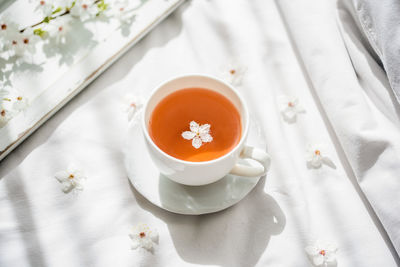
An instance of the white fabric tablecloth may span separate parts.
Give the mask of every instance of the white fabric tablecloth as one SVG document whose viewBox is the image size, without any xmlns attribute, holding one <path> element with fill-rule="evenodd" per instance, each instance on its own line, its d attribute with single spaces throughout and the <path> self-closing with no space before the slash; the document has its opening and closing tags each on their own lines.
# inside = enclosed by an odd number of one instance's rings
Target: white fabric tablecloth
<svg viewBox="0 0 400 267">
<path fill-rule="evenodd" d="M 272 1 L 219 0 L 197 1 L 187 2 L 161 24 L 0 163 L 0 266 L 257 266 L 311 266 L 303 248 L 318 239 L 334 242 L 338 245 L 337 266 L 397 266 L 400 261 L 392 242 L 398 247 L 399 181 L 394 174 L 399 167 L 398 153 L 399 120 L 385 97 L 379 98 L 387 113 L 381 110 L 372 95 L 362 91 L 363 84 L 358 82 L 336 22 L 337 15 L 335 2 L 308 0 L 299 2 L 282 0 L 277 4 Z M 129 93 L 146 96 L 159 83 L 175 75 L 196 72 L 219 75 L 220 69 L 227 68 L 231 62 L 248 69 L 238 89 L 249 104 L 252 114 L 261 124 L 269 145 L 268 150 L 273 160 L 270 172 L 244 200 L 223 212 L 200 216 L 186 216 L 173 214 L 152 205 L 131 187 L 124 170 L 122 149 L 128 124 L 122 98 Z M 57 171 L 65 169 L 71 161 L 79 164 L 88 177 L 84 190 L 78 194 L 64 194 L 54 176 Z M 159 243 L 151 253 L 143 249 L 130 250 L 129 227 L 143 222 L 159 231 Z M 318 169 L 307 168 L 305 157 L 306 144 L 325 143 L 335 167 L 323 166 Z M 281 95 L 293 95 L 299 98 L 306 110 L 293 124 L 282 119 L 277 98 Z M 377 142 L 368 150 L 369 138 Z"/>
</svg>

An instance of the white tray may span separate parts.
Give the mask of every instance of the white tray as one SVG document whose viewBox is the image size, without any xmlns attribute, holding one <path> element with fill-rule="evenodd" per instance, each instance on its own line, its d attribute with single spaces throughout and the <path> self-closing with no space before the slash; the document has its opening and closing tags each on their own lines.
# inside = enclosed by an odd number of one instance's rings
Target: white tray
<svg viewBox="0 0 400 267">
<path fill-rule="evenodd" d="M 137 2 L 137 8 L 135 12 L 135 20 L 126 26 L 122 26 L 118 20 L 114 19 L 107 21 L 96 19 L 81 25 L 77 25 L 76 36 L 70 43 L 53 55 L 45 54 L 43 45 L 38 44 L 37 51 L 28 63 L 12 70 L 9 77 L 1 81 L 11 84 L 11 88 L 28 97 L 29 105 L 24 112 L 19 112 L 0 129 L 0 160 L 2 159 L 71 99 L 106 69 L 154 27 L 180 5 L 185 0 L 131 0 Z M 32 11 L 36 7 L 32 6 L 35 1 L 20 0 L 12 2 L 3 2 L 0 7 L 0 17 L 6 13 L 11 14 L 12 19 L 22 25 L 31 25 L 41 19 Z M 4 73 L 6 68 L 0 70 Z"/>
</svg>

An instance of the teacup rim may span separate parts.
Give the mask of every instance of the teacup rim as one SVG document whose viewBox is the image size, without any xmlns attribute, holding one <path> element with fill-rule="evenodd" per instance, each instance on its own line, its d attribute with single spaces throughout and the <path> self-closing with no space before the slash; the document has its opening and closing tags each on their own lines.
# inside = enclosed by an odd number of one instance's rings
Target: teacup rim
<svg viewBox="0 0 400 267">
<path fill-rule="evenodd" d="M 216 162 L 221 161 L 230 156 L 243 145 L 248 134 L 249 124 L 249 114 L 247 105 L 242 96 L 232 85 L 221 79 L 215 76 L 209 74 L 195 73 L 190 73 L 186 74 L 182 74 L 174 76 L 173 77 L 158 84 L 152 91 L 149 96 L 146 100 L 142 110 L 141 119 L 142 129 L 147 140 L 156 150 L 164 156 L 176 162 L 194 166 L 198 166 L 211 164 Z M 238 98 L 243 108 L 246 121 L 243 134 L 241 136 L 240 140 L 234 148 L 233 148 L 227 153 L 222 156 L 212 160 L 196 162 L 179 159 L 168 154 L 159 148 L 154 142 L 150 136 L 147 128 L 145 119 L 147 107 L 149 102 L 158 90 L 168 83 L 181 78 L 186 78 L 190 77 L 201 77 L 211 79 L 223 84 L 229 88 Z"/>
</svg>

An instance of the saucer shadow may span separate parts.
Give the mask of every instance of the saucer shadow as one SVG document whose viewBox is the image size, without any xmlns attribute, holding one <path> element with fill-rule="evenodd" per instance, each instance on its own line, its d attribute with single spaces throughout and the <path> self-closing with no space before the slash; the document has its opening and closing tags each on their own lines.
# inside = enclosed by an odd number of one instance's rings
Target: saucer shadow
<svg viewBox="0 0 400 267">
<path fill-rule="evenodd" d="M 229 208 L 219 212 L 210 214 L 194 216 L 181 215 L 168 212 L 155 206 L 148 201 L 131 186 L 134 195 L 139 206 L 165 222 L 168 227 L 172 241 L 179 256 L 186 262 L 195 264 L 229 266 L 255 266 L 266 249 L 272 235 L 279 235 L 283 230 L 286 223 L 286 218 L 283 212 L 275 200 L 269 195 L 264 192 L 265 180 L 265 175 L 259 181 L 255 188 L 241 201 L 237 204 Z M 184 187 L 188 190 L 197 190 L 193 187 Z"/>
</svg>

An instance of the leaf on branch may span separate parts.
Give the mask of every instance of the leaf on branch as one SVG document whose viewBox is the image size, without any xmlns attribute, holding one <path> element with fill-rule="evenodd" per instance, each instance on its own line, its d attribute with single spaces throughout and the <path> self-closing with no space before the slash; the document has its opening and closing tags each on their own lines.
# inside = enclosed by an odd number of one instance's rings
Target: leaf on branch
<svg viewBox="0 0 400 267">
<path fill-rule="evenodd" d="M 99 10 L 99 12 L 95 15 L 98 16 L 108 8 L 108 4 L 103 1 L 105 0 L 100 0 L 98 4 L 97 5 L 97 6 Z"/>
<path fill-rule="evenodd" d="M 61 11 L 62 11 L 62 7 L 59 7 L 53 11 L 52 14 L 55 14 Z"/>
<path fill-rule="evenodd" d="M 40 36 L 41 38 L 45 38 L 47 34 L 47 31 L 42 30 L 41 28 L 36 28 L 38 29 L 34 29 L 33 32 L 34 34 Z"/>
<path fill-rule="evenodd" d="M 44 18 L 43 21 L 45 23 L 49 23 L 52 18 L 48 16 Z"/>
</svg>

